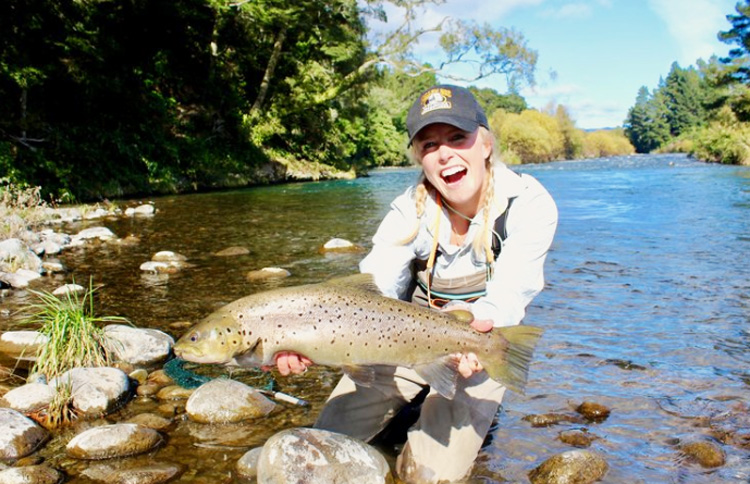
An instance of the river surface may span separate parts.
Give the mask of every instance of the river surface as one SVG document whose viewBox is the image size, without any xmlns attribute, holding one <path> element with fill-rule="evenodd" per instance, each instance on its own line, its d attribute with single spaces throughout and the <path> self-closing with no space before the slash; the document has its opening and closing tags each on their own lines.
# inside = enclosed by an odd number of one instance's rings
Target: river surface
<svg viewBox="0 0 750 484">
<path fill-rule="evenodd" d="M 750 168 L 702 164 L 681 156 L 661 155 L 560 162 L 516 168 L 539 178 L 559 205 L 559 228 L 546 264 L 546 288 L 530 305 L 525 322 L 546 329 L 533 361 L 526 395 L 508 394 L 473 474 L 474 482 L 528 482 L 527 473 L 548 457 L 573 448 L 559 440 L 559 432 L 578 428 L 598 437 L 590 448 L 604 456 L 610 467 L 603 483 L 729 483 L 750 481 Z M 172 323 L 197 320 L 236 298 L 273 287 L 315 282 L 354 272 L 363 254 L 320 254 L 317 249 L 333 236 L 347 239 L 366 248 L 390 201 L 418 178 L 416 169 L 378 171 L 358 180 L 296 184 L 151 199 L 158 211 L 153 218 L 123 218 L 102 222 L 120 237 L 135 236 L 140 242 L 69 250 L 60 256 L 71 272 L 42 282 L 50 288 L 70 281 L 99 284 L 97 312 L 125 316 L 138 326 L 156 328 L 180 337 Z M 281 410 L 264 420 L 250 424 L 211 428 L 181 420 L 167 433 L 167 444 L 149 459 L 182 463 L 187 469 L 179 482 L 234 482 L 233 465 L 247 449 L 262 444 L 272 433 L 296 425 L 310 425 L 339 374 L 333 370 L 318 368 L 303 375 L 276 379 L 279 389 L 310 400 L 309 408 L 280 405 Z M 574 415 L 575 407 L 586 400 L 610 407 L 611 415 L 602 423 L 567 423 L 535 429 L 522 417 L 533 414 L 560 413 Z M 676 445 L 696 439 L 712 439 L 726 454 L 726 465 L 706 470 L 683 459 Z M 138 266 L 162 249 L 185 254 L 192 267 L 166 277 L 142 274 Z M 249 282 L 246 272 L 271 266 L 286 268 L 292 277 L 271 282 Z M 164 408 L 141 399 L 124 411 L 124 415 Z M 247 247 L 249 255 L 220 258 L 213 253 L 232 246 Z M 22 304 L 30 295 L 14 295 L 8 304 Z M 76 474 L 76 464 L 60 460 L 71 476 Z M 4 327 L 15 328 L 18 322 L 5 316 Z M 85 226 L 65 227 L 70 234 Z"/>
</svg>

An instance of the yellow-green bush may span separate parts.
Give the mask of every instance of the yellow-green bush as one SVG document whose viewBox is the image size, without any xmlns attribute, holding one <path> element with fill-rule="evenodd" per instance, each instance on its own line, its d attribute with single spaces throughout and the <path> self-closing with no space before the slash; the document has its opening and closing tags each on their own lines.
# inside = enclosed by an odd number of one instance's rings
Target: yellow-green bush
<svg viewBox="0 0 750 484">
<path fill-rule="evenodd" d="M 523 163 L 531 163 L 552 161 L 561 158 L 564 151 L 564 141 L 562 133 L 555 118 L 534 110 L 526 110 L 519 114 L 508 113 L 494 114 L 492 120 L 493 130 L 504 152 L 511 152 L 516 154 Z"/>
<path fill-rule="evenodd" d="M 621 130 L 600 130 L 586 133 L 585 133 L 583 145 L 583 153 L 584 157 L 590 158 L 623 155 L 627 155 L 635 153 L 635 149 Z"/>
<path fill-rule="evenodd" d="M 717 122 L 708 126 L 695 130 L 691 135 L 693 146 L 690 154 L 696 158 L 705 161 L 730 164 L 750 165 L 750 123 L 737 123 L 730 125 Z"/>
</svg>

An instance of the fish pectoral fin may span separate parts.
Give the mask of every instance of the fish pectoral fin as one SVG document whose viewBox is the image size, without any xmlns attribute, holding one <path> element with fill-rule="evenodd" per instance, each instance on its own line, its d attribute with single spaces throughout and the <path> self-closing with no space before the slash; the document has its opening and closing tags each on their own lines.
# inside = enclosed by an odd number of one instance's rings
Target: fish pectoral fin
<svg viewBox="0 0 750 484">
<path fill-rule="evenodd" d="M 449 355 L 446 355 L 438 360 L 429 364 L 414 367 L 414 370 L 433 388 L 441 395 L 446 398 L 451 399 L 455 396 L 458 373 L 458 361 Z"/>
<path fill-rule="evenodd" d="M 382 295 L 382 292 L 375 283 L 373 275 L 365 273 L 360 273 L 352 275 L 335 278 L 328 280 L 323 284 L 335 286 L 342 286 L 348 288 L 353 288 L 368 292 L 374 293 Z"/>
<path fill-rule="evenodd" d="M 446 310 L 445 313 L 449 315 L 458 321 L 462 323 L 469 324 L 475 320 L 474 315 L 469 310 L 463 309 L 457 309 L 455 310 Z"/>
<path fill-rule="evenodd" d="M 375 380 L 375 367 L 371 366 L 349 365 L 342 366 L 343 371 L 352 381 L 361 386 L 367 387 L 371 387 Z"/>
<path fill-rule="evenodd" d="M 258 338 L 254 345 L 245 351 L 234 356 L 233 363 L 241 367 L 257 367 L 261 366 L 262 362 L 263 348 L 262 339 Z"/>
</svg>

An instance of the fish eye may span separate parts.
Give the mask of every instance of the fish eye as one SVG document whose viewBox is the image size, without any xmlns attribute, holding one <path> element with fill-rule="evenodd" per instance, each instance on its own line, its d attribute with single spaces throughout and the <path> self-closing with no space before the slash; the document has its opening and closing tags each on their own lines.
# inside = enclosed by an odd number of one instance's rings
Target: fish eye
<svg viewBox="0 0 750 484">
<path fill-rule="evenodd" d="M 196 334 L 192 334 L 189 339 L 192 342 L 196 342 L 198 338 Z"/>
</svg>

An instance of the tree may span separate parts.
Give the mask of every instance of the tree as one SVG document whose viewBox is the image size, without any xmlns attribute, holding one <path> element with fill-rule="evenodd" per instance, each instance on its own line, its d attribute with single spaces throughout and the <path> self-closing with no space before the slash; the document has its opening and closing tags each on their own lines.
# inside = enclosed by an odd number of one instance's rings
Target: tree
<svg viewBox="0 0 750 484">
<path fill-rule="evenodd" d="M 647 87 L 643 86 L 638 91 L 635 104 L 629 111 L 625 123 L 625 133 L 628 138 L 638 153 L 649 153 L 668 141 L 670 136 L 669 127 L 666 116 L 667 112 L 662 96 L 658 92 L 651 96 Z"/>
<path fill-rule="evenodd" d="M 721 59 L 723 63 L 731 67 L 730 78 L 746 84 L 750 84 L 750 0 L 746 0 L 743 2 L 738 2 L 735 7 L 737 15 L 727 15 L 726 18 L 732 24 L 732 28 L 727 31 L 723 31 L 718 34 L 719 40 L 728 44 L 735 44 L 739 47 L 730 50 L 728 57 Z"/>
<path fill-rule="evenodd" d="M 703 105 L 705 97 L 701 84 L 701 77 L 694 68 L 682 69 L 675 61 L 660 91 L 664 98 L 664 102 L 667 112 L 666 118 L 670 128 L 671 135 L 676 137 L 687 130 L 703 123 L 705 119 L 705 111 Z"/>
</svg>

